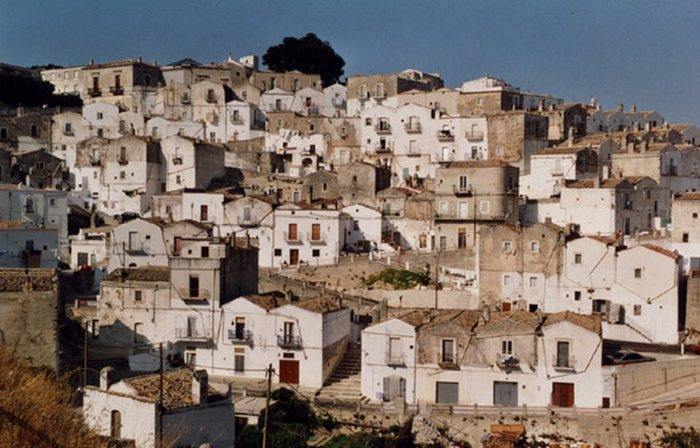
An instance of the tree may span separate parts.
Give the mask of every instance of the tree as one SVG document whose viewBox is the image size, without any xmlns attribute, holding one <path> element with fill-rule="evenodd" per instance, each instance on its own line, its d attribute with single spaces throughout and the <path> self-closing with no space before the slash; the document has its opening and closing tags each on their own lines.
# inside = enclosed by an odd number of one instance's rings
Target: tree
<svg viewBox="0 0 700 448">
<path fill-rule="evenodd" d="M 271 70 L 278 72 L 297 70 L 309 74 L 320 74 L 324 87 L 339 81 L 344 72 L 345 60 L 334 51 L 329 42 L 320 40 L 314 33 L 309 33 L 301 38 L 285 37 L 282 43 L 269 47 L 263 57 L 263 63 Z"/>
</svg>

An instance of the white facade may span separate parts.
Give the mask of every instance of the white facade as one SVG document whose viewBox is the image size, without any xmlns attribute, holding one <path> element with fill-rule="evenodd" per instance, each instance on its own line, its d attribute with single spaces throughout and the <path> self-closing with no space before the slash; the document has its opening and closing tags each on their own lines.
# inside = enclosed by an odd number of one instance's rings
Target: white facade
<svg viewBox="0 0 700 448">
<path fill-rule="evenodd" d="M 4 268 L 21 268 L 30 267 L 35 268 L 56 269 L 58 265 L 58 231 L 54 228 L 35 228 L 30 224 L 19 224 L 11 226 L 3 226 L 0 230 L 0 266 Z"/>
<path fill-rule="evenodd" d="M 196 139 L 203 139 L 205 135 L 205 126 L 203 123 L 187 120 L 169 120 L 163 117 L 157 116 L 148 120 L 146 126 L 146 135 L 158 139 L 164 139 L 175 135 L 179 135 Z"/>
<path fill-rule="evenodd" d="M 108 271 L 110 272 L 118 268 L 128 268 L 148 266 L 168 266 L 168 259 L 163 232 L 161 227 L 149 221 L 138 218 L 115 227 L 111 233 L 110 249 Z"/>
<path fill-rule="evenodd" d="M 316 208 L 308 208 L 293 204 L 285 204 L 274 210 L 274 225 L 273 244 L 274 250 L 273 267 L 292 267 L 300 264 L 315 265 L 327 265 L 337 263 L 340 251 L 345 244 L 345 239 L 342 233 L 340 210 Z"/>
<path fill-rule="evenodd" d="M 120 114 L 118 107 L 111 104 L 99 102 L 94 102 L 83 106 L 83 117 L 88 127 L 90 135 L 106 138 L 116 138 L 120 136 L 119 132 Z"/>
<path fill-rule="evenodd" d="M 172 191 L 187 188 L 207 189 L 214 178 L 222 177 L 225 172 L 225 149 L 221 146 L 197 142 L 191 139 L 177 135 L 161 140 L 161 148 L 165 159 L 164 163 L 166 175 L 165 181 L 166 185 L 166 191 Z"/>
<path fill-rule="evenodd" d="M 345 243 L 345 247 L 357 251 L 377 251 L 381 245 L 382 227 L 382 214 L 378 211 L 372 208 L 359 204 L 352 204 L 341 209 L 345 217 L 344 223 Z"/>
</svg>

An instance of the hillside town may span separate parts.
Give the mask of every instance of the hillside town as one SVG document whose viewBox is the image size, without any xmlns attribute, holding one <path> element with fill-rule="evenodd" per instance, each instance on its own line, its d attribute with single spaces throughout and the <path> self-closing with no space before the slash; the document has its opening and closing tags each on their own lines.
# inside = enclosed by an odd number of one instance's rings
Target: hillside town
<svg viewBox="0 0 700 448">
<path fill-rule="evenodd" d="M 448 87 L 439 74 L 409 68 L 394 74 L 348 74 L 344 82 L 326 83 L 320 74 L 269 70 L 255 54 L 207 64 L 187 58 L 164 65 L 138 58 L 32 70 L 1 63 L 2 74 L 51 84 L 55 95 L 80 99 L 82 106 L 0 106 L 0 343 L 31 364 L 67 377 L 81 398 L 75 405 L 88 429 L 115 446 L 146 447 L 164 446 L 217 447 L 243 446 L 245 428 L 266 427 L 271 390 L 287 389 L 337 428 L 315 432 L 308 443 L 319 447 L 340 433 L 409 423 L 417 446 L 515 447 L 526 434 L 540 436 L 544 447 L 644 447 L 665 431 L 700 422 L 700 127 L 667 121 L 663 111 L 641 110 L 631 103 L 605 106 L 594 100 L 573 103 L 548 92 L 531 92 L 489 74 Z M 290 399 L 278 391 L 271 402 Z"/>
</svg>

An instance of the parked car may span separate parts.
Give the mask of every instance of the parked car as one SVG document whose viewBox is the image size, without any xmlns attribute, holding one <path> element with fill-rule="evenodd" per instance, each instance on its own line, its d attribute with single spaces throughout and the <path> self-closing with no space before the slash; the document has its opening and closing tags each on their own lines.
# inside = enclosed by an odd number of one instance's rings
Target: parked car
<svg viewBox="0 0 700 448">
<path fill-rule="evenodd" d="M 652 357 L 642 355 L 638 353 L 629 351 L 618 351 L 608 355 L 604 357 L 605 364 L 612 365 L 616 365 L 632 363 L 636 363 L 656 361 L 656 359 Z"/>
</svg>

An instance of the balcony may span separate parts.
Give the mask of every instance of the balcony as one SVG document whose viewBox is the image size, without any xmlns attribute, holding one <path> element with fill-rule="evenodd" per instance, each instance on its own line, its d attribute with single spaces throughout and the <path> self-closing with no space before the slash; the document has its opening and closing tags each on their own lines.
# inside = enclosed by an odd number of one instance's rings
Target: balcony
<svg viewBox="0 0 700 448">
<path fill-rule="evenodd" d="M 284 241 L 290 244 L 301 244 L 302 240 L 299 233 L 297 232 L 284 232 Z"/>
<path fill-rule="evenodd" d="M 388 143 L 384 143 L 383 146 L 381 143 L 377 143 L 374 147 L 374 153 L 377 154 L 387 154 L 392 152 L 392 145 Z"/>
<path fill-rule="evenodd" d="M 217 102 L 216 98 L 212 96 L 207 96 L 206 98 L 206 102 L 210 104 L 216 104 Z"/>
<path fill-rule="evenodd" d="M 125 157 L 119 157 L 118 160 L 117 159 L 119 165 L 127 165 L 128 163 L 128 159 Z"/>
<path fill-rule="evenodd" d="M 505 355 L 498 353 L 497 365 L 498 367 L 505 370 L 509 370 L 520 369 L 520 361 L 518 357 L 511 355 Z"/>
<path fill-rule="evenodd" d="M 172 159 L 172 163 L 175 165 L 182 165 L 183 161 L 182 157 L 178 156 L 177 156 Z"/>
<path fill-rule="evenodd" d="M 114 95 L 123 95 L 124 93 L 124 88 L 121 86 L 111 86 L 109 89 L 110 93 L 111 93 Z"/>
<path fill-rule="evenodd" d="M 420 123 L 413 123 L 409 122 L 404 124 L 404 126 L 406 133 L 413 134 L 421 133 L 422 131 L 422 127 Z"/>
<path fill-rule="evenodd" d="M 190 104 L 190 100 L 189 96 L 181 96 L 181 104 Z"/>
<path fill-rule="evenodd" d="M 193 328 L 176 328 L 176 339 L 186 341 L 206 341 L 212 338 L 205 331 Z"/>
<path fill-rule="evenodd" d="M 97 97 L 101 96 L 102 92 L 101 89 L 97 88 L 88 88 L 88 95 L 91 97 Z"/>
<path fill-rule="evenodd" d="M 237 220 L 237 224 L 242 227 L 255 227 L 259 224 L 250 217 L 246 218 L 243 216 L 238 216 Z"/>
<path fill-rule="evenodd" d="M 473 194 L 472 186 L 471 185 L 463 186 L 453 185 L 453 194 L 457 196 L 463 197 L 468 196 L 472 196 Z"/>
<path fill-rule="evenodd" d="M 228 332 L 228 337 L 232 344 L 251 345 L 253 341 L 253 337 L 252 332 L 248 330 L 238 331 L 234 329 L 230 329 Z"/>
<path fill-rule="evenodd" d="M 327 238 L 325 233 L 321 233 L 316 235 L 314 235 L 311 233 L 307 233 L 307 241 L 312 245 L 325 245 L 327 242 Z"/>
<path fill-rule="evenodd" d="M 385 122 L 378 122 L 374 127 L 376 133 L 382 135 L 390 134 L 391 132 L 391 126 L 389 123 Z"/>
<path fill-rule="evenodd" d="M 71 129 L 64 129 L 63 131 L 63 135 L 66 136 L 73 136 L 75 135 L 73 130 Z"/>
<path fill-rule="evenodd" d="M 449 154 L 439 154 L 434 156 L 433 158 L 433 162 L 442 163 L 449 163 L 455 161 L 455 155 L 451 153 Z"/>
<path fill-rule="evenodd" d="M 467 131 L 465 134 L 466 139 L 469 141 L 482 141 L 484 138 L 484 132 L 480 131 Z"/>
<path fill-rule="evenodd" d="M 561 371 L 575 371 L 575 357 L 571 356 L 567 357 L 560 357 L 555 354 L 552 359 L 552 365 L 554 370 Z"/>
<path fill-rule="evenodd" d="M 438 353 L 438 365 L 441 369 L 446 370 L 458 370 L 460 369 L 455 353 Z"/>
<path fill-rule="evenodd" d="M 148 246 L 141 242 L 137 242 L 133 241 L 125 245 L 124 249 L 126 253 L 133 255 L 147 255 Z"/>
<path fill-rule="evenodd" d="M 404 353 L 393 353 L 387 350 L 385 359 L 388 366 L 400 367 L 406 365 L 405 361 L 405 357 Z"/>
<path fill-rule="evenodd" d="M 454 140 L 454 134 L 449 130 L 438 130 L 436 134 L 437 138 L 440 142 L 453 142 Z"/>
<path fill-rule="evenodd" d="M 231 119 L 232 124 L 237 125 L 243 125 L 244 123 L 243 119 L 239 116 L 233 116 Z"/>
<path fill-rule="evenodd" d="M 278 335 L 277 339 L 278 347 L 286 349 L 302 349 L 302 342 L 300 336 L 295 336 L 284 334 L 286 335 Z"/>
</svg>

